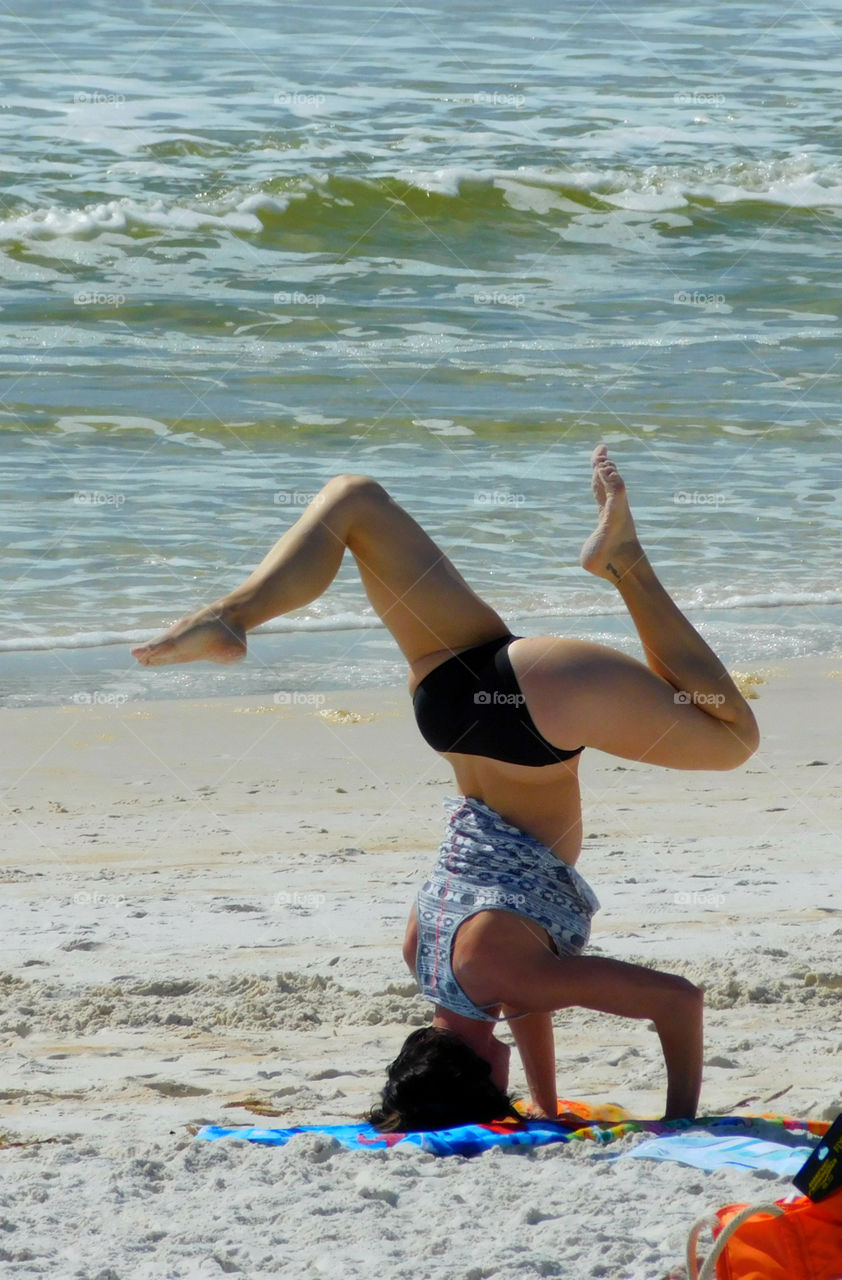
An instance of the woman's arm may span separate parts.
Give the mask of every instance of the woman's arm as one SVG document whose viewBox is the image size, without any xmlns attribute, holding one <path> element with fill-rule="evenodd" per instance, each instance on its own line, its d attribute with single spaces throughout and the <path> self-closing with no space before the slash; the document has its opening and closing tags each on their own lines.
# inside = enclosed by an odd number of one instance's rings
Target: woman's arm
<svg viewBox="0 0 842 1280">
<path fill-rule="evenodd" d="M 551 1013 L 535 1013 L 522 1017 L 514 1017 L 509 1025 L 520 1055 L 533 1104 L 532 1116 L 541 1115 L 548 1118 L 557 1118 L 557 1093 L 555 1048 Z M 517 1011 L 503 1006 L 502 1013 L 509 1018 Z"/>
<path fill-rule="evenodd" d="M 529 1113 L 529 1119 L 547 1118 L 559 1120 L 573 1129 L 586 1127 L 590 1121 L 572 1112 L 558 1110 L 557 1085 L 554 1034 L 551 1013 L 530 1014 L 514 1018 L 515 1010 L 503 1006 L 501 1011 L 508 1017 L 513 1017 L 510 1025 L 523 1065 L 533 1105 Z"/>
<path fill-rule="evenodd" d="M 517 962 L 499 973 L 499 981 L 504 983 L 503 1001 L 517 1011 L 546 1016 L 554 1009 L 578 1006 L 626 1017 L 651 1019 L 659 1033 L 668 1079 L 665 1119 L 695 1118 L 701 1085 L 703 1049 L 703 991 L 684 978 L 609 958 L 584 956 L 560 957 L 547 951 L 538 958 L 531 956 L 527 972 L 519 972 Z M 540 1037 L 536 1037 L 535 1060 L 543 1074 L 539 1084 L 543 1096 L 546 1089 L 546 1046 L 542 1053 Z M 513 1033 L 519 1023 L 511 1022 Z"/>
</svg>

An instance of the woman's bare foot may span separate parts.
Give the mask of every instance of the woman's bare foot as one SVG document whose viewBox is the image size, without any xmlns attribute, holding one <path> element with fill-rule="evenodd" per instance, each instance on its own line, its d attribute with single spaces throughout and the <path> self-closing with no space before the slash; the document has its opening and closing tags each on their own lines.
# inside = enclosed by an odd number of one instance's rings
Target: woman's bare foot
<svg viewBox="0 0 842 1280">
<path fill-rule="evenodd" d="M 580 554 L 580 561 L 585 570 L 616 583 L 645 557 L 639 542 L 627 498 L 625 485 L 615 465 L 608 457 L 606 445 L 600 445 L 595 449 L 591 460 L 593 468 L 593 490 L 599 509 L 599 518 L 597 528 L 586 541 Z"/>
<path fill-rule="evenodd" d="M 230 664 L 244 658 L 246 651 L 245 630 L 222 608 L 211 606 L 177 623 L 156 640 L 133 649 L 131 653 L 142 665 L 149 666 L 176 664 L 202 660 Z"/>
</svg>

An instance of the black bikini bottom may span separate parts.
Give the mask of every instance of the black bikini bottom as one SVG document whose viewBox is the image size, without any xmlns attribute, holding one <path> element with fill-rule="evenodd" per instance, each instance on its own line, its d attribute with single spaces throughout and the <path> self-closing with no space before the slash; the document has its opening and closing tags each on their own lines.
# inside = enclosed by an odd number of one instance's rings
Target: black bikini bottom
<svg viewBox="0 0 842 1280">
<path fill-rule="evenodd" d="M 414 713 L 420 730 L 427 743 L 437 751 L 482 756 L 506 762 L 531 766 L 549 765 L 572 758 L 585 749 L 565 750 L 555 747 L 538 731 L 527 708 L 508 656 L 508 647 L 517 637 L 509 634 L 465 651 L 445 661 L 421 680 L 413 696 Z"/>
</svg>

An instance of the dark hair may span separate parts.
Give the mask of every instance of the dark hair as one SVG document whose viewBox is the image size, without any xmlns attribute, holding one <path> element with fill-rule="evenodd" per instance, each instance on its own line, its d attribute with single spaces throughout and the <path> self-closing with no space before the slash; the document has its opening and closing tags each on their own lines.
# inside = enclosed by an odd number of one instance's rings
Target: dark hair
<svg viewBox="0 0 842 1280">
<path fill-rule="evenodd" d="M 387 1083 L 382 1091 L 380 1105 L 373 1107 L 368 1116 L 370 1123 L 381 1132 L 406 1132 L 449 1128 L 465 1124 L 486 1122 L 507 1117 L 520 1118 L 512 1105 L 512 1098 L 491 1081 L 491 1065 L 452 1031 L 429 1026 L 412 1032 L 406 1040 L 398 1056 L 388 1067 Z"/>
</svg>

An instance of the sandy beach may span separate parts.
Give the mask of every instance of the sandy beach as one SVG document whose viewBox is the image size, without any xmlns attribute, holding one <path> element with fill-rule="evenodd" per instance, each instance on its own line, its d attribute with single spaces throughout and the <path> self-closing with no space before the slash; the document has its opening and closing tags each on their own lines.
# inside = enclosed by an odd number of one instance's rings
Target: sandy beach
<svg viewBox="0 0 842 1280">
<path fill-rule="evenodd" d="M 284 700 L 120 701 L 5 711 L 0 978 L 0 1256 L 10 1275 L 103 1280 L 206 1276 L 609 1277 L 613 1280 L 660 1280 L 681 1265 L 687 1230 L 698 1214 L 722 1204 L 786 1194 L 789 1181 L 731 1168 L 708 1174 L 683 1166 L 616 1158 L 638 1135 L 604 1149 L 583 1143 L 526 1154 L 440 1159 L 415 1151 L 359 1154 L 306 1135 L 281 1150 L 193 1139 L 200 1124 L 341 1122 L 363 1114 L 407 1031 L 431 1015 L 400 959 L 400 941 L 413 892 L 434 859 L 451 784 L 447 768 L 419 739 L 404 688 L 297 695 Z M 828 1119 L 841 1110 L 842 909 L 839 739 L 842 657 L 781 662 L 752 670 L 763 745 L 746 767 L 728 774 L 667 772 L 586 751 L 581 768 L 586 840 L 578 866 L 602 900 L 591 940 L 597 952 L 680 971 L 706 987 L 706 1064 L 701 1114 L 767 1112 Z M 662 1114 L 665 1080 L 657 1039 L 648 1025 L 574 1010 L 556 1017 L 560 1093 L 567 1097 L 622 1104 L 643 1118 Z M 518 1062 L 510 1083 L 525 1088 Z"/>
</svg>

